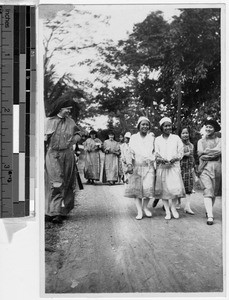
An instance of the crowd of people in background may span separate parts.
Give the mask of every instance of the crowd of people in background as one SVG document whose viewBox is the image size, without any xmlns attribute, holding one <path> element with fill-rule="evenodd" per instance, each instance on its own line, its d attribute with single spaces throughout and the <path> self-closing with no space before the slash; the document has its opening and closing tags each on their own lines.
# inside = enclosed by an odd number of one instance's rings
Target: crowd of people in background
<svg viewBox="0 0 229 300">
<path fill-rule="evenodd" d="M 107 138 L 103 142 L 98 138 L 96 130 L 91 130 L 88 137 L 83 143 L 85 156 L 84 167 L 84 176 L 88 184 L 95 184 L 99 182 L 106 183 L 110 185 L 123 184 L 124 197 L 133 198 L 137 211 L 136 219 L 140 220 L 145 216 L 151 218 L 152 214 L 148 206 L 150 199 L 154 198 L 153 207 L 157 205 L 158 201 L 162 200 L 166 220 L 173 218 L 178 219 L 181 199 L 185 199 L 184 211 L 190 215 L 194 215 L 191 205 L 191 196 L 194 191 L 194 183 L 198 181 L 203 191 L 204 203 L 208 225 L 212 225 L 214 221 L 213 210 L 215 199 L 221 192 L 221 138 L 215 134 L 222 129 L 216 120 L 210 119 L 205 121 L 205 133 L 197 144 L 198 164 L 194 156 L 195 148 L 191 140 L 191 132 L 189 126 L 183 126 L 178 134 L 173 133 L 173 124 L 171 118 L 163 117 L 159 123 L 161 135 L 155 137 L 150 121 L 147 117 L 142 116 L 138 120 L 135 133 L 120 134 L 118 142 L 113 131 L 109 131 Z M 70 100 L 58 101 L 53 112 L 47 120 L 45 131 L 45 167 L 46 199 L 45 220 L 60 224 L 64 218 L 74 206 L 74 190 L 76 186 L 77 159 L 79 152 L 78 144 L 81 138 L 81 134 L 75 123 L 70 116 L 72 104 Z M 78 185 L 83 186 L 78 173 Z"/>
</svg>

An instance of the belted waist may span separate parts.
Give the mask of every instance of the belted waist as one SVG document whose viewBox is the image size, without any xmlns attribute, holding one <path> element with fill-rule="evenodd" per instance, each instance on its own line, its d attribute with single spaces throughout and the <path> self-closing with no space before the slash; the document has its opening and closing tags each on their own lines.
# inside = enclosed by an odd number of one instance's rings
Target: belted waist
<svg viewBox="0 0 229 300">
<path fill-rule="evenodd" d="M 139 163 L 141 162 L 135 162 L 135 166 L 140 166 L 147 167 L 154 166 L 154 161 L 142 161 L 144 162 Z"/>
</svg>

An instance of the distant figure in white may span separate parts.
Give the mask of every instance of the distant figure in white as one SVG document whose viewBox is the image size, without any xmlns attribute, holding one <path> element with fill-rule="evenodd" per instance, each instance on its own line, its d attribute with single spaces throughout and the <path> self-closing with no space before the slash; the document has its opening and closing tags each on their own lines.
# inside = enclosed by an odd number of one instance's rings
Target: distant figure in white
<svg viewBox="0 0 229 300">
<path fill-rule="evenodd" d="M 129 142 L 131 135 L 131 133 L 130 132 L 126 132 L 124 136 L 124 143 L 122 143 L 120 147 L 121 153 L 121 161 L 122 165 L 123 173 L 124 178 L 123 179 L 124 183 L 127 183 L 128 176 L 127 171 L 127 157 L 129 150 Z"/>
</svg>

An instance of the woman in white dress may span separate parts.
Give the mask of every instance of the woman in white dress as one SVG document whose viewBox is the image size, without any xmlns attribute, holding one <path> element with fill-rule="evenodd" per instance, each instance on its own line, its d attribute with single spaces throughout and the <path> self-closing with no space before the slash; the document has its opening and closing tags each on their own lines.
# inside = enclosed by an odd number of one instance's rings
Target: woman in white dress
<svg viewBox="0 0 229 300">
<path fill-rule="evenodd" d="M 110 131 L 108 134 L 109 139 L 105 140 L 103 145 L 103 149 L 105 153 L 105 160 L 104 164 L 105 168 L 105 176 L 104 181 L 107 181 L 111 185 L 118 181 L 118 158 L 120 155 L 120 146 L 118 142 L 114 140 L 115 134 L 114 136 L 114 132 Z"/>
<path fill-rule="evenodd" d="M 100 151 L 102 147 L 102 142 L 101 140 L 97 138 L 97 133 L 95 130 L 91 130 L 89 134 L 90 136 L 84 143 L 85 156 L 84 177 L 88 180 L 87 183 L 95 184 L 94 183 L 94 181 L 98 181 L 100 177 Z"/>
<path fill-rule="evenodd" d="M 154 141 L 155 139 L 153 135 L 148 133 L 150 128 L 150 122 L 148 118 L 144 117 L 140 117 L 138 121 L 137 126 L 139 132 L 131 136 L 129 144 L 130 151 L 128 156 L 126 156 L 127 166 L 127 172 L 130 173 L 125 189 L 125 197 L 134 198 L 137 210 L 137 214 L 136 219 L 139 220 L 143 218 L 143 212 L 147 217 L 151 217 L 152 215 L 151 211 L 147 207 L 150 197 L 153 197 L 154 187 L 155 171 L 154 164 L 155 160 L 154 149 Z"/>
<path fill-rule="evenodd" d="M 181 175 L 180 162 L 183 156 L 184 152 L 184 147 L 182 142 L 179 136 L 172 133 L 172 122 L 170 118 L 164 116 L 159 123 L 161 128 L 162 134 L 155 139 L 155 149 L 156 161 L 157 165 L 156 172 L 155 197 L 158 199 L 162 199 L 166 214 L 165 219 L 171 219 L 171 212 L 172 212 L 173 217 L 177 219 L 180 217 L 176 209 L 177 198 L 185 198 L 185 191 Z M 171 198 L 171 211 L 170 210 L 170 205 L 169 201 Z"/>
<path fill-rule="evenodd" d="M 131 135 L 131 133 L 130 132 L 126 132 L 124 136 L 124 143 L 122 143 L 121 147 L 120 145 L 121 155 L 121 159 L 123 174 L 124 177 L 123 178 L 124 183 L 126 183 L 128 175 L 126 172 L 127 172 L 127 165 L 126 156 L 128 155 L 129 151 L 129 142 Z"/>
</svg>

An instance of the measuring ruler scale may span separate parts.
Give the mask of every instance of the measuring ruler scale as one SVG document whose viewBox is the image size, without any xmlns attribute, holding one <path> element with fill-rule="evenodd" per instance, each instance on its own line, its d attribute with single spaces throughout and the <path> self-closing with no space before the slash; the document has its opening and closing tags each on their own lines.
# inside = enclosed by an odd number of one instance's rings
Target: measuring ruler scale
<svg viewBox="0 0 229 300">
<path fill-rule="evenodd" d="M 29 216 L 34 207 L 35 167 L 35 106 L 36 84 L 36 58 L 35 7 L 31 6 L 10 6 L 4 5 L 0 7 L 0 57 L 1 61 L 0 68 L 0 100 L 1 104 L 0 123 L 0 140 L 1 144 L 0 151 L 1 175 L 0 200 L 0 217 L 5 218 Z"/>
</svg>

